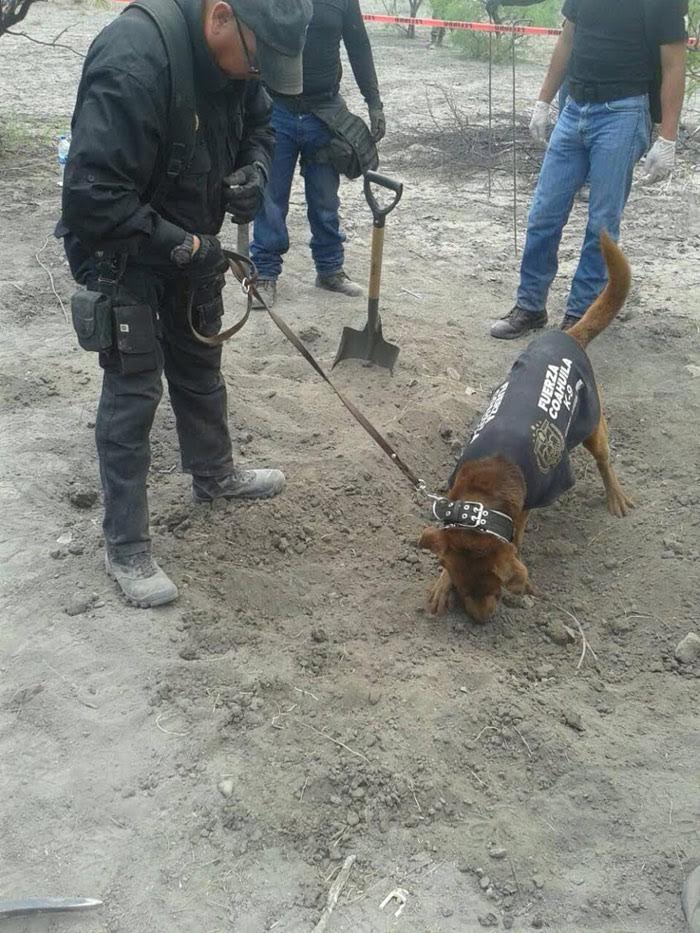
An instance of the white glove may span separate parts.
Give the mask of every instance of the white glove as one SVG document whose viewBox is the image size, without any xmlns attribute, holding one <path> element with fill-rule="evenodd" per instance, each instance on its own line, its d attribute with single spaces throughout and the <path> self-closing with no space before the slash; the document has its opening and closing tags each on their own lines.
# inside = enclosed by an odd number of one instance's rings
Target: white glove
<svg viewBox="0 0 700 933">
<path fill-rule="evenodd" d="M 545 143 L 547 131 L 550 121 L 550 104 L 542 100 L 537 100 L 535 104 L 529 127 L 530 133 L 534 140 L 541 143 Z"/>
<path fill-rule="evenodd" d="M 644 184 L 652 184 L 668 176 L 674 168 L 675 161 L 676 143 L 659 136 L 645 158 L 643 165 L 644 174 L 643 178 Z"/>
</svg>

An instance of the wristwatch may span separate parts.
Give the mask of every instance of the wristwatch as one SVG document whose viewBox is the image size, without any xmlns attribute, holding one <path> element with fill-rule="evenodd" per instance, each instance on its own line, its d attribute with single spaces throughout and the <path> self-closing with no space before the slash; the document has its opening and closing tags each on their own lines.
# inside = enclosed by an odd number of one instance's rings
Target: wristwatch
<svg viewBox="0 0 700 933">
<path fill-rule="evenodd" d="M 173 263 L 180 268 L 183 268 L 189 264 L 193 258 L 194 242 L 194 238 L 192 234 L 186 233 L 185 237 L 182 243 L 174 247 L 171 252 L 170 258 Z"/>
</svg>

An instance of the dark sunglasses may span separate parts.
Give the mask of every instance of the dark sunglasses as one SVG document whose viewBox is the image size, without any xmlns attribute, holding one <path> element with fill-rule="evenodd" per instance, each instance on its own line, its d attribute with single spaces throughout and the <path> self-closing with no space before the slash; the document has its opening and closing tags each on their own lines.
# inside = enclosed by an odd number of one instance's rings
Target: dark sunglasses
<svg viewBox="0 0 700 933">
<path fill-rule="evenodd" d="M 240 39 L 248 65 L 248 72 L 251 77 L 260 77 L 260 70 L 256 62 L 255 57 L 251 55 L 239 19 L 234 15 Z"/>
</svg>

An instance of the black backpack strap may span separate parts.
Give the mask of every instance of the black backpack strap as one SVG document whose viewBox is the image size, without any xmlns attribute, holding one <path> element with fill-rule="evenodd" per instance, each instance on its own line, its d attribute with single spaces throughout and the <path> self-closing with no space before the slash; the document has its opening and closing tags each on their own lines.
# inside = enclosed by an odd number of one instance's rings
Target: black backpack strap
<svg viewBox="0 0 700 933">
<path fill-rule="evenodd" d="M 155 23 L 166 51 L 170 69 L 171 91 L 167 145 L 165 163 L 165 176 L 157 185 L 150 199 L 151 203 L 156 207 L 191 161 L 195 146 L 197 123 L 193 56 L 188 27 L 183 13 L 176 0 L 133 0 L 122 15 L 134 9 L 142 11 Z"/>
</svg>

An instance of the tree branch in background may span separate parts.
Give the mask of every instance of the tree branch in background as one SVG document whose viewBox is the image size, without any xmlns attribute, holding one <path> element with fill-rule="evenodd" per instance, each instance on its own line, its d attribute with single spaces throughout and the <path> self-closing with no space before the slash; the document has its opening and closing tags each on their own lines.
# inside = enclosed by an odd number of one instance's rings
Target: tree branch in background
<svg viewBox="0 0 700 933">
<path fill-rule="evenodd" d="M 6 34 L 16 37 L 23 38 L 36 44 L 66 50 L 82 58 L 86 57 L 83 53 L 72 47 L 58 42 L 58 40 L 73 26 L 68 26 L 61 31 L 52 41 L 46 41 L 37 39 L 24 32 L 16 32 L 10 29 L 5 30 Z"/>
</svg>

